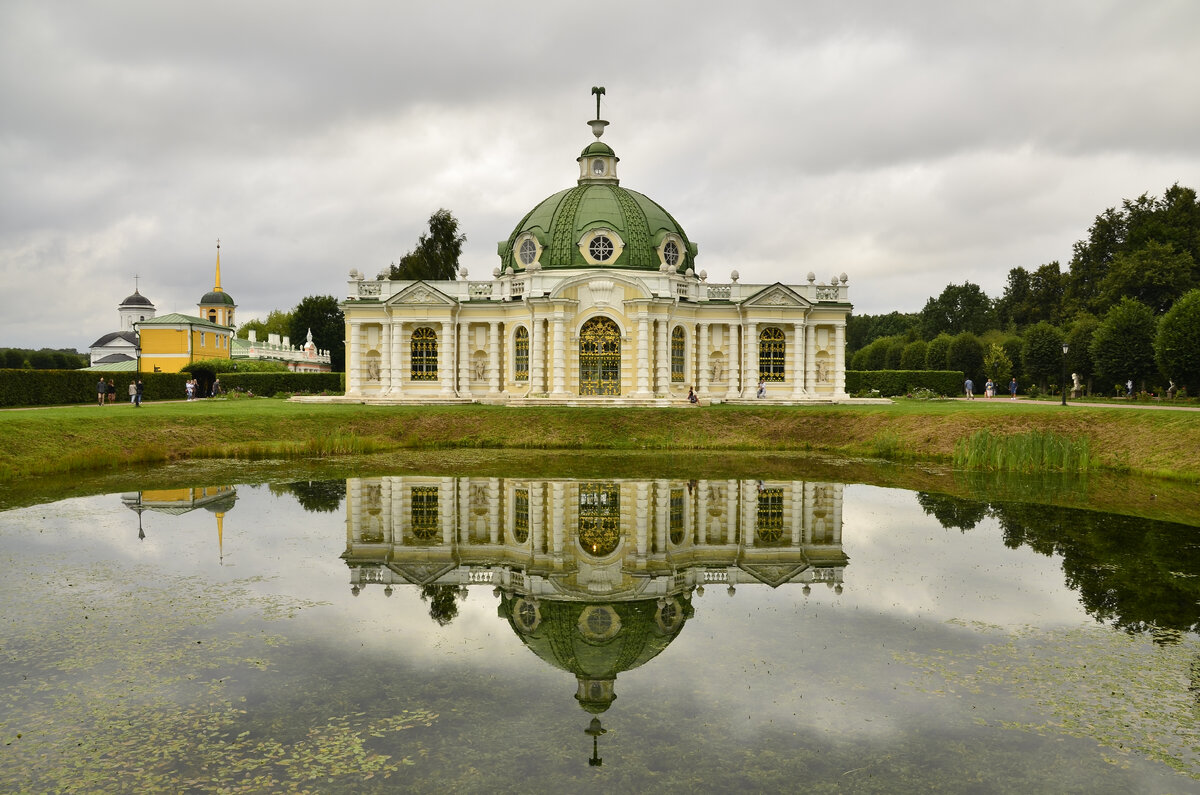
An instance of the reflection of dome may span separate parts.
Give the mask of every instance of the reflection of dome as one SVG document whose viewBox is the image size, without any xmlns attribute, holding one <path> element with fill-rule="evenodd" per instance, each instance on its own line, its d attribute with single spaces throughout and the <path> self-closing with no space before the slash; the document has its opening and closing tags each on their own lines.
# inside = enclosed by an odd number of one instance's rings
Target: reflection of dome
<svg viewBox="0 0 1200 795">
<path fill-rule="evenodd" d="M 617 674 L 640 666 L 659 654 L 677 635 L 691 612 L 690 596 L 682 594 L 665 600 L 649 599 L 629 602 L 593 603 L 542 599 L 535 602 L 520 596 L 505 596 L 498 609 L 526 646 L 545 662 L 576 675 L 579 686 L 576 697 L 583 709 L 593 713 L 605 712 L 616 697 L 613 687 Z"/>
</svg>

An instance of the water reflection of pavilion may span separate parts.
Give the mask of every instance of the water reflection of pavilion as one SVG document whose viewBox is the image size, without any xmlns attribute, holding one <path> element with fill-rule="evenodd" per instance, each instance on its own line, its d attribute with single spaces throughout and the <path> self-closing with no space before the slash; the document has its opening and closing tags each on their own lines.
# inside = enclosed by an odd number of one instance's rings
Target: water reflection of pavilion
<svg viewBox="0 0 1200 795">
<path fill-rule="evenodd" d="M 712 480 L 613 480 L 591 481 L 460 478 L 387 477 L 347 481 L 347 562 L 355 592 L 367 585 L 487 584 L 531 598 L 623 601 L 670 596 L 684 590 L 716 584 L 727 585 L 731 595 L 738 584 L 824 583 L 840 590 L 846 558 L 841 545 L 842 484 L 795 481 Z"/>
<path fill-rule="evenodd" d="M 343 557 L 350 569 L 353 593 L 377 584 L 390 596 L 395 585 L 413 584 L 432 597 L 431 616 L 449 592 L 450 618 L 454 614 L 453 599 L 471 585 L 491 586 L 500 601 L 499 612 L 526 646 L 547 663 L 576 675 L 579 706 L 594 715 L 606 711 L 615 698 L 616 674 L 642 665 L 667 647 L 693 612 L 691 597 L 711 585 L 724 585 L 731 597 L 740 585 L 802 584 L 806 594 L 813 583 L 823 583 L 839 592 L 847 559 L 841 544 L 842 484 L 795 481 L 715 480 L 532 480 L 505 478 L 387 477 L 347 481 L 347 547 Z M 606 731 L 595 718 L 585 732 L 595 740 Z M 594 746 L 592 764 L 601 762 Z"/>
</svg>

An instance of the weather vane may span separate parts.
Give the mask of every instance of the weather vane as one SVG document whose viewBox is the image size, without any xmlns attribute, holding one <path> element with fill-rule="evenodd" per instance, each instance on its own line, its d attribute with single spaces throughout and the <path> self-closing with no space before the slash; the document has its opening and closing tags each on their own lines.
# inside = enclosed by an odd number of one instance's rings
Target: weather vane
<svg viewBox="0 0 1200 795">
<path fill-rule="evenodd" d="M 602 86 L 595 86 L 591 88 L 591 93 L 596 96 L 596 118 L 600 120 L 600 97 L 605 94 L 605 88 Z"/>
</svg>

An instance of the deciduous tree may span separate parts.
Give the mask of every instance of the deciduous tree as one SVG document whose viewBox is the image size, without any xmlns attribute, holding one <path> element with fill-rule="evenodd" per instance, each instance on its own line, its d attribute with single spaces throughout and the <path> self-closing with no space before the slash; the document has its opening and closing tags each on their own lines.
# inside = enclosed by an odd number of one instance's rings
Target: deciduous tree
<svg viewBox="0 0 1200 795">
<path fill-rule="evenodd" d="M 1149 308 L 1134 299 L 1124 298 L 1106 314 L 1093 335 L 1090 350 L 1097 377 L 1103 385 L 1103 391 L 1108 391 L 1112 385 L 1123 384 L 1130 379 L 1140 386 L 1155 374 L 1157 369 L 1154 359 L 1154 343 L 1156 331 L 1156 319 Z"/>
<path fill-rule="evenodd" d="M 311 328 L 314 344 L 321 350 L 329 350 L 331 357 L 331 369 L 335 372 L 343 372 L 345 368 L 345 321 L 336 299 L 331 296 L 310 296 L 301 300 L 291 313 L 291 324 L 288 332 L 293 344 L 302 345 L 306 339 L 307 333 Z"/>
<path fill-rule="evenodd" d="M 1195 289 L 1181 297 L 1160 321 L 1155 343 L 1155 357 L 1160 371 L 1180 388 L 1186 387 L 1189 395 L 1200 394 L 1200 289 Z"/>
<path fill-rule="evenodd" d="M 399 263 L 393 263 L 387 272 L 380 274 L 381 278 L 396 280 L 424 279 L 429 280 L 454 280 L 458 278 L 459 260 L 466 235 L 459 233 L 459 221 L 445 208 L 435 211 L 430 217 L 428 223 L 429 231 L 421 235 L 415 248 L 403 256 Z"/>
</svg>

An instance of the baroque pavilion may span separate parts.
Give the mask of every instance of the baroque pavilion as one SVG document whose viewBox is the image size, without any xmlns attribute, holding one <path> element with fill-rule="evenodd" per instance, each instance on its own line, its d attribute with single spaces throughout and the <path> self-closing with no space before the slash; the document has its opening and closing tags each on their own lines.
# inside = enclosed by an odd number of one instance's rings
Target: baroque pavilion
<svg viewBox="0 0 1200 795">
<path fill-rule="evenodd" d="M 577 183 L 537 203 L 498 246 L 499 263 L 488 280 L 469 279 L 464 268 L 456 281 L 371 279 L 352 268 L 343 310 L 346 324 L 346 396 L 332 400 L 385 404 L 481 402 L 498 404 L 669 405 L 686 401 L 690 388 L 702 402 L 848 403 L 845 391 L 845 326 L 851 307 L 845 273 L 822 282 L 810 271 L 805 283 L 744 284 L 733 269 L 727 283 L 715 283 L 697 265 L 698 247 L 672 215 L 654 200 L 619 184 L 616 152 L 600 139 L 608 122 L 599 118 L 601 88 L 596 88 L 597 118 L 588 123 L 596 139 L 579 154 Z"/>
</svg>

